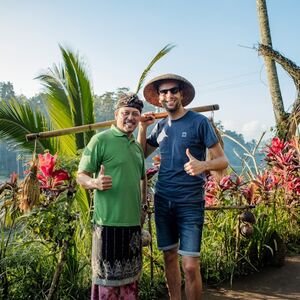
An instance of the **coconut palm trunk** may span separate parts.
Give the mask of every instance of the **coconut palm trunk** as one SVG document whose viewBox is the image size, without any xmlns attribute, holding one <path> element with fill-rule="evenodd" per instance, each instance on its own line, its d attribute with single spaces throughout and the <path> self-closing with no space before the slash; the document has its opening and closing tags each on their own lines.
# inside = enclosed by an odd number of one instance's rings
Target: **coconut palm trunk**
<svg viewBox="0 0 300 300">
<path fill-rule="evenodd" d="M 273 109 L 275 117 L 276 124 L 278 129 L 280 130 L 280 127 L 284 125 L 284 123 L 286 116 L 279 83 L 277 71 L 275 63 L 273 59 L 269 57 L 264 57 L 266 71 L 269 84 L 269 88 L 272 100 Z M 261 44 L 266 45 L 272 47 L 271 33 L 269 24 L 267 8 L 266 4 L 266 0 L 257 0 L 256 3 L 260 30 L 261 40 Z"/>
</svg>

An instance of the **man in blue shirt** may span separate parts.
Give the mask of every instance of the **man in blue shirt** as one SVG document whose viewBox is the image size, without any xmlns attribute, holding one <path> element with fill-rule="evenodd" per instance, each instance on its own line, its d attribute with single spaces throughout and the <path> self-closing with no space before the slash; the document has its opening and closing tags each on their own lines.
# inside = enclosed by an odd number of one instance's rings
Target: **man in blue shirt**
<svg viewBox="0 0 300 300">
<path fill-rule="evenodd" d="M 148 120 L 140 123 L 138 140 L 144 151 L 146 158 L 159 146 L 161 162 L 155 193 L 155 219 L 156 223 L 158 247 L 164 254 L 165 272 L 169 291 L 170 299 L 180 299 L 181 291 L 181 278 L 178 255 L 182 255 L 182 264 L 185 275 L 185 288 L 187 299 L 200 299 L 202 291 L 202 284 L 199 259 L 203 224 L 204 220 L 204 190 L 205 176 L 203 172 L 227 168 L 228 162 L 220 145 L 214 130 L 206 117 L 183 108 L 192 101 L 195 95 L 195 91 L 193 85 L 183 77 L 173 74 L 167 74 L 157 77 L 148 82 L 144 89 L 144 96 L 147 101 L 156 106 L 165 108 L 169 116 L 157 123 L 150 135 L 146 138 L 147 127 L 155 121 L 152 113 L 145 114 Z M 207 148 L 213 160 L 206 161 L 206 154 Z"/>
</svg>

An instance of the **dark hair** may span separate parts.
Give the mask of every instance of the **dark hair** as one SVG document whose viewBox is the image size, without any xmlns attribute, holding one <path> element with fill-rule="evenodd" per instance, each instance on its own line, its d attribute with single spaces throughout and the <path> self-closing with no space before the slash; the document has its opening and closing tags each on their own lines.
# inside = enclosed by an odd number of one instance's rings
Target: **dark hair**
<svg viewBox="0 0 300 300">
<path fill-rule="evenodd" d="M 141 113 L 144 106 L 143 101 L 140 100 L 137 94 L 131 93 L 125 93 L 127 94 L 123 94 L 120 96 L 116 106 L 116 109 L 118 109 L 121 107 L 130 107 L 138 109 L 140 112 Z"/>
</svg>

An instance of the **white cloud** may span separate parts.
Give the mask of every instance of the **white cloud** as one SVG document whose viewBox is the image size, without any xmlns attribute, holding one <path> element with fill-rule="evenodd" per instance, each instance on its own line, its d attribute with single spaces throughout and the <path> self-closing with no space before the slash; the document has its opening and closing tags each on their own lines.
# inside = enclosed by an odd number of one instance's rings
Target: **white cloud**
<svg viewBox="0 0 300 300">
<path fill-rule="evenodd" d="M 239 134 L 240 132 L 241 131 L 237 128 L 241 127 L 237 124 L 237 122 L 230 120 L 224 120 L 226 121 L 222 121 L 222 125 L 223 125 L 225 130 L 229 130 L 238 132 Z"/>
<path fill-rule="evenodd" d="M 271 125 L 266 125 L 266 124 L 262 122 L 257 120 L 253 120 L 245 123 L 238 121 L 229 120 L 222 122 L 222 126 L 223 125 L 225 130 L 231 130 L 241 134 L 244 136 L 245 141 L 251 141 L 252 139 L 259 140 L 264 132 L 266 132 L 264 139 L 269 138 L 270 136 L 270 129 Z"/>
<path fill-rule="evenodd" d="M 259 121 L 255 120 L 254 120 L 247 123 L 244 123 L 241 128 L 241 132 L 243 135 L 246 141 L 249 141 L 253 139 L 259 140 L 262 134 L 262 133 L 269 130 L 268 126 Z"/>
</svg>

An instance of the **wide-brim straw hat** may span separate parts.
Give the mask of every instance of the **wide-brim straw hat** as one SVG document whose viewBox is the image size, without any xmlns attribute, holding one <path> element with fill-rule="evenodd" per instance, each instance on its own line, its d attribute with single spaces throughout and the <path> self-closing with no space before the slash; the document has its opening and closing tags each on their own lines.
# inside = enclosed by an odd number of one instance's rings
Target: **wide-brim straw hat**
<svg viewBox="0 0 300 300">
<path fill-rule="evenodd" d="M 186 106 L 194 99 L 195 95 L 195 90 L 193 86 L 188 80 L 181 76 L 174 74 L 165 74 L 156 77 L 149 81 L 145 86 L 143 93 L 146 100 L 150 103 L 156 106 L 160 107 L 162 106 L 159 102 L 158 86 L 163 82 L 165 81 L 172 80 L 178 81 L 183 95 L 182 106 Z"/>
</svg>

